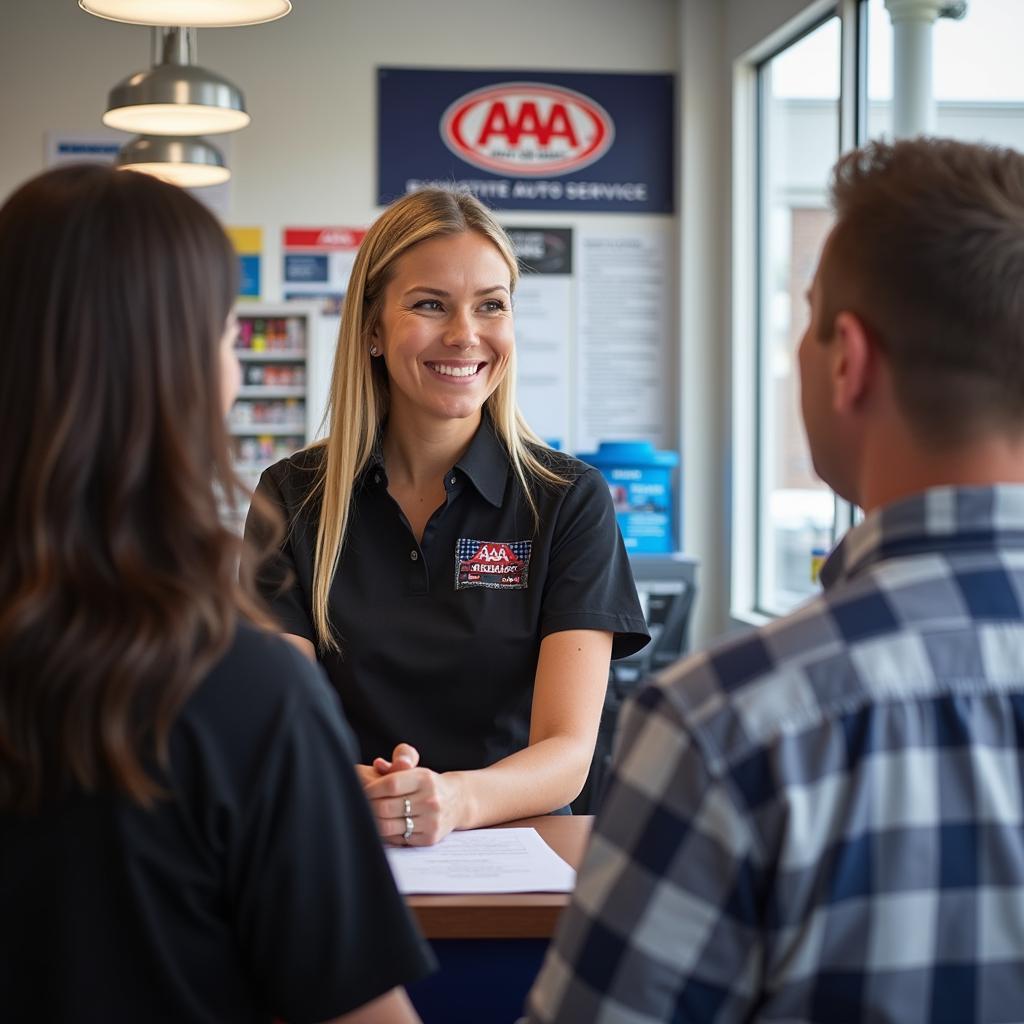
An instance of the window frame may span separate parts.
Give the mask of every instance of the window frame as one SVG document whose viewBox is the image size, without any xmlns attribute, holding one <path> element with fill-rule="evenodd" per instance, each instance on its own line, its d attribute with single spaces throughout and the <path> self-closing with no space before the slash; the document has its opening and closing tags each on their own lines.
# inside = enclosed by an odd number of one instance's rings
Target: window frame
<svg viewBox="0 0 1024 1024">
<path fill-rule="evenodd" d="M 746 260 L 734 255 L 733 334 L 733 405 L 734 449 L 733 522 L 730 558 L 730 617 L 735 625 L 761 625 L 783 615 L 761 603 L 762 565 L 764 454 L 762 374 L 767 353 L 763 344 L 765 281 L 762 271 L 765 223 L 763 168 L 766 124 L 763 68 L 772 60 L 835 17 L 839 19 L 840 43 L 840 85 L 838 103 L 838 153 L 853 148 L 867 136 L 867 0 L 839 0 L 810 6 L 791 30 L 739 61 L 734 68 L 734 200 L 733 254 L 747 252 Z M 856 508 L 833 492 L 832 545 L 855 523 Z M 743 330 L 749 331 L 748 341 L 742 341 Z"/>
</svg>

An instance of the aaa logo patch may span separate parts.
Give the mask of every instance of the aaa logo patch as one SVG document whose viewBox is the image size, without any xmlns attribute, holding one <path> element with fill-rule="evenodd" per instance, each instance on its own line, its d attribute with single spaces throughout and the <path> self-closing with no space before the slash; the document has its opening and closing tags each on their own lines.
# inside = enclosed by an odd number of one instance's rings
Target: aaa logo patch
<svg viewBox="0 0 1024 1024">
<path fill-rule="evenodd" d="M 532 546 L 532 541 L 484 541 L 462 538 L 457 541 L 455 588 L 484 587 L 494 589 L 526 589 L 528 582 L 529 564 Z"/>
</svg>

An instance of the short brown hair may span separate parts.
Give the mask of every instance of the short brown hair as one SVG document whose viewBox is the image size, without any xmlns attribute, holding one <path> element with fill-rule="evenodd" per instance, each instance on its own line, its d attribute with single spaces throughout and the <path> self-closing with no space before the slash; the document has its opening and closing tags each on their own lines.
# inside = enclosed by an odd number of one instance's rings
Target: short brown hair
<svg viewBox="0 0 1024 1024">
<path fill-rule="evenodd" d="M 890 362 L 898 402 L 921 441 L 938 446 L 960 443 L 986 430 L 1024 431 L 1024 155 L 1011 149 L 923 137 L 889 143 L 873 142 L 842 156 L 833 170 L 830 195 L 838 218 L 820 272 L 820 334 L 828 335 L 840 310 L 856 313 L 873 334 Z"/>
</svg>

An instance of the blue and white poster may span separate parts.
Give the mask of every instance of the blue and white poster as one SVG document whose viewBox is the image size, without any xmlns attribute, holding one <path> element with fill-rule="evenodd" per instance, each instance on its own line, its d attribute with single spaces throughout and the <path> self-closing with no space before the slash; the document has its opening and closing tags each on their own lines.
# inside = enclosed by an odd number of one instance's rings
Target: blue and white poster
<svg viewBox="0 0 1024 1024">
<path fill-rule="evenodd" d="M 672 214 L 674 207 L 674 76 L 666 74 L 577 73 L 526 71 L 457 71 L 384 67 L 378 69 L 378 203 L 382 205 L 428 184 L 465 187 L 494 209 L 587 211 Z"/>
</svg>

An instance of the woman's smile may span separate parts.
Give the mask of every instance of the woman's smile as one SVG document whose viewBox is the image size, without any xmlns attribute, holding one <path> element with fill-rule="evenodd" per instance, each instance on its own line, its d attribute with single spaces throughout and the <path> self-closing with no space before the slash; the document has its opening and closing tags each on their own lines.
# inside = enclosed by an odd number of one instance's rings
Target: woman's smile
<svg viewBox="0 0 1024 1024">
<path fill-rule="evenodd" d="M 488 364 L 484 361 L 475 361 L 465 362 L 445 360 L 446 361 L 425 361 L 424 365 L 445 382 L 457 384 L 470 383 L 475 381 Z"/>
</svg>

